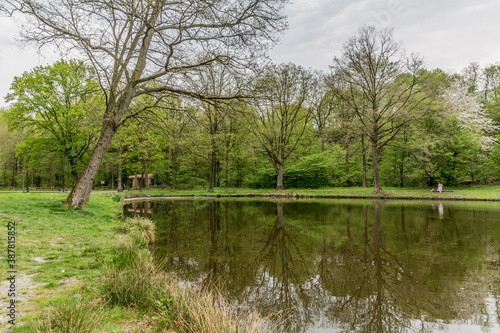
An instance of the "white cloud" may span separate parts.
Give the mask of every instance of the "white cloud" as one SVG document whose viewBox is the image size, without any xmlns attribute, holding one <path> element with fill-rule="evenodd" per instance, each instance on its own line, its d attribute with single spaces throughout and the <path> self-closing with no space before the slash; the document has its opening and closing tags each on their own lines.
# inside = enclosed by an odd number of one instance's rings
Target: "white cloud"
<svg viewBox="0 0 500 333">
<path fill-rule="evenodd" d="M 15 39 L 18 35 L 18 23 L 10 18 L 0 17 L 0 46 L 0 71 L 1 75 L 0 84 L 0 107 L 5 106 L 4 99 L 8 93 L 12 82 L 15 76 L 19 76 L 33 68 L 39 65 L 45 65 L 57 61 L 58 56 L 52 52 L 42 55 L 38 54 L 37 50 L 30 46 L 23 46 Z"/>
<path fill-rule="evenodd" d="M 355 34 L 358 28 L 366 24 L 376 25 L 380 27 L 394 27 L 395 40 L 400 40 L 407 51 L 417 53 L 424 57 L 429 68 L 440 68 L 458 71 L 472 61 L 485 65 L 500 61 L 500 45 L 497 41 L 500 34 L 500 25 L 496 23 L 500 12 L 500 1 L 480 1 L 472 2 L 464 0 L 459 1 L 443 0 L 439 1 L 427 0 L 419 1 L 397 0 L 353 1 L 299 0 L 288 9 L 290 28 L 282 39 L 282 44 L 271 51 L 271 58 L 277 62 L 295 62 L 303 66 L 327 70 L 334 55 L 340 56 L 342 45 Z"/>
</svg>

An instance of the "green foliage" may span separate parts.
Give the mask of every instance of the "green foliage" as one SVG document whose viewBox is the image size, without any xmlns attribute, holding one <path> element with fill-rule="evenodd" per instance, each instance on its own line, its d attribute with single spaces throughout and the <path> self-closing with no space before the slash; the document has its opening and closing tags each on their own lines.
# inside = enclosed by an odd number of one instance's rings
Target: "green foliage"
<svg viewBox="0 0 500 333">
<path fill-rule="evenodd" d="M 181 309 L 175 305 L 182 304 L 182 295 L 179 293 L 174 294 L 170 294 L 160 300 L 155 301 L 155 305 L 157 308 L 157 315 L 151 317 L 157 321 L 159 328 L 168 328 L 172 325 L 172 321 L 179 317 Z"/>
<path fill-rule="evenodd" d="M 153 185 L 164 188 L 175 187 L 182 190 L 209 187 L 211 169 L 214 187 L 228 187 L 275 188 L 277 177 L 275 169 L 268 166 L 285 164 L 283 183 L 285 188 L 322 188 L 336 186 L 361 186 L 363 182 L 363 167 L 366 167 L 368 186 L 373 182 L 372 153 L 368 137 L 361 138 L 359 119 L 354 117 L 349 105 L 330 98 L 332 93 L 327 86 L 317 88 L 315 80 L 308 90 L 302 90 L 298 99 L 314 96 L 309 107 L 315 110 L 305 124 L 307 109 L 290 100 L 284 106 L 277 103 L 254 105 L 242 103 L 224 104 L 218 112 L 205 110 L 199 105 L 183 105 L 183 101 L 174 97 L 165 98 L 161 103 L 155 104 L 147 97 L 138 98 L 132 108 L 149 108 L 151 112 L 125 122 L 114 137 L 93 184 L 100 188 L 100 181 L 105 181 L 105 188 L 116 188 L 119 175 L 125 188 L 131 185 L 129 176 L 143 173 L 154 174 Z M 76 176 L 88 159 L 89 151 L 80 150 L 82 144 L 92 146 L 100 113 L 100 97 L 94 93 L 95 84 L 92 71 L 76 61 L 58 63 L 45 67 L 38 67 L 16 79 L 9 97 L 12 103 L 8 109 L 2 110 L 0 125 L 0 187 L 20 187 L 27 183 L 30 187 L 69 187 L 71 178 Z M 458 118 L 448 110 L 443 100 L 438 99 L 420 105 L 426 115 L 406 124 L 378 154 L 380 177 L 383 186 L 435 186 L 440 180 L 447 185 L 470 184 L 488 184 L 500 181 L 500 164 L 498 160 L 498 146 L 493 145 L 490 151 L 482 149 L 479 138 L 462 129 Z M 279 110 L 294 113 L 305 122 L 298 127 L 293 127 L 289 139 L 295 143 L 284 150 L 285 154 L 269 159 L 269 150 L 279 150 Z M 499 126 L 500 95 L 497 88 L 484 92 L 487 115 Z M 421 80 L 439 87 L 447 87 L 452 77 L 439 70 L 429 71 L 425 70 L 418 73 Z M 272 117 L 257 126 L 254 121 L 257 115 Z M 275 77 L 264 83 L 281 82 L 281 74 Z M 54 124 L 55 115 L 59 119 L 61 132 Z M 63 99 L 73 101 L 66 110 Z M 284 72 L 295 67 L 291 65 L 282 67 Z M 400 119 L 395 119 L 390 126 L 396 126 Z M 272 141 L 263 145 L 266 136 Z M 16 132 L 8 132 L 7 124 Z M 320 153 L 324 148 L 331 153 Z M 363 164 L 363 152 L 366 158 Z"/>
<path fill-rule="evenodd" d="M 284 184 L 285 188 L 319 188 L 340 186 L 346 177 L 345 171 L 341 165 L 341 160 L 342 150 L 338 147 L 336 151 L 330 151 L 311 155 L 303 157 L 295 164 L 285 169 L 284 174 Z M 254 176 L 248 180 L 248 185 L 252 188 L 271 188 L 276 186 L 276 172 L 270 168 L 264 168 L 258 170 Z"/>
<path fill-rule="evenodd" d="M 491 157 L 492 161 L 494 164 L 490 172 L 493 173 L 496 179 L 500 180 L 500 143 L 499 145 L 500 139 L 500 134 L 495 136 L 498 141 L 491 153 Z"/>
<path fill-rule="evenodd" d="M 276 186 L 276 171 L 272 168 L 262 168 L 257 170 L 255 174 L 246 181 L 247 186 L 251 188 L 257 189 L 264 188 L 271 188 Z M 286 171 L 285 173 L 284 172 L 286 178 Z"/>
<path fill-rule="evenodd" d="M 118 195 L 113 196 L 112 199 L 112 200 L 116 202 L 120 202 L 124 199 L 123 198 L 122 196 L 117 194 Z"/>
<path fill-rule="evenodd" d="M 50 66 L 40 66 L 15 78 L 6 100 L 12 103 L 10 108 L 4 113 L 10 130 L 15 130 L 24 134 L 24 141 L 17 146 L 17 154 L 22 157 L 33 166 L 39 166 L 43 163 L 50 163 L 55 159 L 63 162 L 67 160 L 72 178 L 76 181 L 77 174 L 86 162 L 87 154 L 93 145 L 98 135 L 98 126 L 103 109 L 103 105 L 98 92 L 99 88 L 92 70 L 81 62 L 73 60 L 67 62 L 62 60 Z M 63 171 L 60 178 L 66 175 Z"/>
<path fill-rule="evenodd" d="M 319 188 L 339 185 L 340 181 L 340 174 L 336 172 L 339 170 L 336 168 L 331 154 L 327 153 L 320 153 L 301 158 L 300 161 L 287 169 L 284 183 L 286 188 Z"/>
</svg>

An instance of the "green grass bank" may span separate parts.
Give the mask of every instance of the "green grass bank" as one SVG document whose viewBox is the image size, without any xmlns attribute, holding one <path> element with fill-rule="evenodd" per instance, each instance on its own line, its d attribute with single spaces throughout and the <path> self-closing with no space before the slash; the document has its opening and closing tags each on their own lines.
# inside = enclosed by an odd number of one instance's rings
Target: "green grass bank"
<svg viewBox="0 0 500 333">
<path fill-rule="evenodd" d="M 396 199 L 453 200 L 487 200 L 500 201 L 500 186 L 468 186 L 464 187 L 445 187 L 443 193 L 431 192 L 432 188 L 393 188 L 385 187 L 382 194 L 373 194 L 374 189 L 361 187 L 316 189 L 288 189 L 285 191 L 276 191 L 268 189 L 224 188 L 215 188 L 213 192 L 209 192 L 206 188 L 184 189 L 178 189 L 174 191 L 167 189 L 144 189 L 141 191 L 123 191 L 124 195 L 132 196 L 142 194 L 157 197 L 182 196 L 209 196 L 232 197 L 260 197 L 281 197 L 300 198 L 304 197 L 313 198 L 351 198 Z"/>
</svg>

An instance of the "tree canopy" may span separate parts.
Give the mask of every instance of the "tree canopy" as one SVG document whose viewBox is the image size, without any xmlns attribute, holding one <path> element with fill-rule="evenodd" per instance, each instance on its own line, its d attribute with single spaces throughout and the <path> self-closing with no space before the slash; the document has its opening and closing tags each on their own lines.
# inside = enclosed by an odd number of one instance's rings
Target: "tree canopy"
<svg viewBox="0 0 500 333">
<path fill-rule="evenodd" d="M 26 72 L 14 80 L 8 99 L 11 104 L 1 111 L 0 144 L 0 186 L 72 187 L 67 203 L 78 208 L 84 205 L 93 186 L 130 187 L 130 176 L 152 174 L 152 185 L 175 189 L 200 186 L 210 190 L 218 186 L 233 187 L 316 188 L 336 186 L 373 186 L 377 192 L 384 186 L 423 186 L 496 183 L 500 180 L 499 138 L 500 110 L 498 65 L 470 65 L 460 73 L 447 73 L 439 69 L 427 69 L 420 58 L 407 54 L 393 38 L 392 31 L 365 27 L 346 43 L 341 53 L 334 58 L 330 72 L 313 71 L 294 64 L 269 64 L 258 57 L 284 26 L 281 2 L 207 2 L 204 7 L 198 2 L 177 4 L 179 11 L 167 17 L 172 5 L 162 1 L 153 2 L 137 1 L 112 5 L 105 1 L 52 3 L 46 2 L 14 1 L 34 22 L 26 37 L 42 43 L 53 43 L 80 51 L 74 54 L 86 60 L 67 60 Z M 95 31 L 79 25 L 95 21 Z M 102 5 L 101 15 L 91 11 Z M 204 12 L 193 18 L 195 8 Z M 69 20 L 62 20 L 61 14 L 71 15 Z M 259 26 L 253 30 L 239 24 Z"/>
</svg>

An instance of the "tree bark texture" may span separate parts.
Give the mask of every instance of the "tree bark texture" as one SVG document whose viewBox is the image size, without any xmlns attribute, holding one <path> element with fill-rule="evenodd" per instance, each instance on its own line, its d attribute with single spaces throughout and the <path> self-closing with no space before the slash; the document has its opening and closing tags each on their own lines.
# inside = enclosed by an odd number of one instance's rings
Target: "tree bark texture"
<svg viewBox="0 0 500 333">
<path fill-rule="evenodd" d="M 170 151 L 172 152 L 171 164 L 172 174 L 172 189 L 174 192 L 176 185 L 176 151 L 175 146 L 173 146 Z"/>
<path fill-rule="evenodd" d="M 362 150 L 363 168 L 363 178 L 362 187 L 366 187 L 367 186 L 366 182 L 367 178 L 367 168 L 366 153 L 366 149 L 364 139 L 364 134 L 362 134 Z"/>
<path fill-rule="evenodd" d="M 78 180 L 75 184 L 67 199 L 67 205 L 71 205 L 75 208 L 83 208 L 83 205 L 88 204 L 90 195 L 94 181 L 105 153 L 109 146 L 112 138 L 116 131 L 115 127 L 108 121 L 102 130 L 101 135 L 91 156 L 90 159 Z"/>
<path fill-rule="evenodd" d="M 276 190 L 283 190 L 285 189 L 283 185 L 283 184 L 284 164 L 282 163 L 283 164 L 279 164 L 278 168 L 277 179 L 277 185 Z"/>
<path fill-rule="evenodd" d="M 212 149 L 210 153 L 210 165 L 209 184 L 208 191 L 212 192 L 214 188 L 215 178 L 216 160 L 216 156 L 215 151 L 212 146 Z"/>
<path fill-rule="evenodd" d="M 122 192 L 123 191 L 122 176 L 122 158 L 123 150 L 123 146 L 120 142 L 119 157 L 119 159 L 118 164 L 119 162 L 118 169 L 118 181 L 117 179 L 118 185 L 118 192 Z"/>
<path fill-rule="evenodd" d="M 377 144 L 376 142 L 372 142 L 372 156 L 373 174 L 374 178 L 375 192 L 377 193 L 382 191 L 379 173 L 378 158 L 378 151 Z"/>
</svg>

